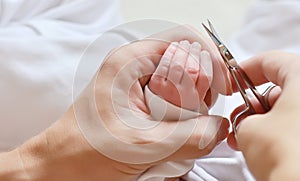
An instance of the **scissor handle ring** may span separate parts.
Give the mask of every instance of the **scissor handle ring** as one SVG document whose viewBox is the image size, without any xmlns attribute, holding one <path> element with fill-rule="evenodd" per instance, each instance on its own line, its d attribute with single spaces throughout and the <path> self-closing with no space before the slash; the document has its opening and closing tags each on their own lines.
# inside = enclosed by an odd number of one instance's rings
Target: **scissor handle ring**
<svg viewBox="0 0 300 181">
<path fill-rule="evenodd" d="M 240 112 L 233 118 L 232 125 L 235 138 L 236 140 L 237 138 L 237 133 L 239 126 L 239 125 L 243 119 L 250 115 L 255 114 L 255 111 L 251 104 L 249 106 L 245 105 L 247 107 L 242 111 Z M 271 106 L 269 102 L 269 96 L 271 91 L 276 87 L 278 87 L 275 85 L 270 85 L 263 93 L 262 95 L 268 107 L 269 106 L 271 109 Z"/>
</svg>

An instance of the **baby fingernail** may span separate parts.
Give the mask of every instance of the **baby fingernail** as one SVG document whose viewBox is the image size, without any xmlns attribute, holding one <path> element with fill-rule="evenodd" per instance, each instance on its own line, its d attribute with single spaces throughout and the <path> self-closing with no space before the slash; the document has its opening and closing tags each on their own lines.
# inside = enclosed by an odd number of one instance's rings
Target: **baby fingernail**
<svg viewBox="0 0 300 181">
<path fill-rule="evenodd" d="M 192 42 L 191 48 L 200 49 L 201 47 L 200 43 L 196 42 L 194 42 L 193 44 Z"/>
</svg>

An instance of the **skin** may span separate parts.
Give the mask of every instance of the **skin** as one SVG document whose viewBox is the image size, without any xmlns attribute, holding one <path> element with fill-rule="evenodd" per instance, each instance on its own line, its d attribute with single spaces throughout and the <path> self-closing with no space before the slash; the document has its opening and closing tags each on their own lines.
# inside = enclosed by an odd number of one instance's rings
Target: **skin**
<svg viewBox="0 0 300 181">
<path fill-rule="evenodd" d="M 200 106 L 201 103 L 210 106 L 211 101 L 205 101 L 206 95 L 209 95 L 212 78 L 212 63 L 209 53 L 206 51 L 201 51 L 201 46 L 197 41 L 191 44 L 187 41 L 182 41 L 178 43 L 174 41 L 167 49 L 162 58 L 149 83 L 149 87 L 154 94 L 158 95 L 167 101 L 177 106 L 194 111 L 199 111 L 205 114 L 208 110 L 206 106 Z"/>
<path fill-rule="evenodd" d="M 190 135 L 184 144 L 178 149 L 174 150 L 173 154 L 158 160 L 141 163 L 133 163 L 123 162 L 109 158 L 103 154 L 95 150 L 84 137 L 78 126 L 76 118 L 76 113 L 72 105 L 67 112 L 54 124 L 48 129 L 29 140 L 19 147 L 14 150 L 0 154 L 0 180 L 65 180 L 109 180 L 123 181 L 132 180 L 152 166 L 166 161 L 177 160 L 182 160 L 201 157 L 208 154 L 219 142 L 227 137 L 229 124 L 227 120 L 221 117 L 215 116 L 202 116 L 192 120 L 181 121 L 180 126 L 187 128 L 194 127 L 190 131 Z M 177 122 L 162 122 L 157 128 L 146 131 L 142 131 L 125 126 L 120 118 L 133 119 L 132 114 L 128 116 L 128 114 L 133 112 L 141 116 L 140 118 L 146 123 L 151 123 L 143 95 L 142 89 L 149 81 L 149 76 L 141 77 L 138 75 L 148 72 L 154 71 L 160 59 L 156 55 L 163 55 L 170 42 L 176 41 L 187 40 L 191 42 L 198 42 L 203 45 L 203 49 L 209 50 L 213 55 L 217 50 L 213 48 L 211 42 L 207 45 L 208 40 L 191 28 L 186 26 L 183 26 L 151 36 L 147 41 L 139 41 L 123 47 L 111 53 L 101 68 L 96 79 L 95 89 L 96 107 L 98 112 L 102 117 L 104 122 L 113 135 L 120 137 L 128 143 L 134 145 L 142 145 L 154 143 L 158 143 L 164 147 L 169 148 L 170 143 L 160 139 L 166 135 L 166 130 L 172 130 L 177 126 Z M 221 92 L 226 93 L 230 92 L 229 87 L 218 86 L 217 82 L 222 81 L 227 76 L 225 67 L 223 67 L 220 57 L 213 57 L 215 61 L 214 67 L 219 68 L 219 73 L 223 72 L 218 79 L 212 81 L 212 86 L 216 88 L 220 87 Z M 130 97 L 125 90 L 121 88 L 116 92 L 117 96 L 126 94 L 129 98 L 129 104 L 125 105 L 118 99 L 112 100 L 111 94 L 116 89 L 112 89 L 114 86 L 119 87 L 134 82 L 129 92 Z M 123 66 L 129 63 L 133 59 L 137 61 L 136 65 L 124 70 L 125 75 L 116 80 L 116 75 L 122 70 Z M 186 136 L 185 132 L 179 132 L 171 142 Z M 104 137 L 99 142 L 114 146 L 114 143 Z M 152 154 L 141 152 L 145 158 L 156 154 L 156 150 L 151 150 Z M 118 115 L 114 112 L 114 107 L 119 107 L 124 111 Z M 136 153 L 129 153 L 126 158 L 134 158 Z M 118 149 L 118 153 L 122 154 L 123 149 Z M 157 41 L 157 39 L 162 39 L 165 41 Z M 202 147 L 199 149 L 200 142 Z M 149 40 L 152 38 L 156 40 Z"/>
<path fill-rule="evenodd" d="M 264 83 L 270 81 L 279 86 L 272 90 L 267 98 L 272 108 L 268 113 L 252 115 L 241 121 L 237 134 L 237 141 L 236 143 L 231 133 L 228 139 L 228 143 L 234 148 L 241 150 L 245 158 L 249 168 L 257 180 L 269 180 L 273 181 L 288 180 L 300 180 L 299 166 L 300 160 L 300 147 L 299 143 L 300 133 L 300 120 L 299 107 L 300 99 L 299 95 L 300 89 L 300 80 L 299 76 L 300 68 L 300 56 L 282 52 L 272 51 L 254 57 L 249 60 L 242 63 L 242 67 L 256 86 Z M 239 106 L 232 114 L 235 115 L 243 106 Z M 257 110 L 261 111 L 259 105 L 255 102 L 253 102 Z"/>
<path fill-rule="evenodd" d="M 208 106 L 212 101 L 205 101 L 206 96 L 211 98 L 209 93 L 212 79 L 212 62 L 209 53 L 206 51 L 201 51 L 201 46 L 197 41 L 191 44 L 186 40 L 178 42 L 174 42 L 170 44 L 164 53 L 155 71 L 150 80 L 148 85 L 151 91 L 165 100 L 179 107 L 190 110 L 200 112 L 203 114 L 207 114 L 208 110 Z M 176 178 L 170 178 L 166 180 L 176 180 Z"/>
</svg>

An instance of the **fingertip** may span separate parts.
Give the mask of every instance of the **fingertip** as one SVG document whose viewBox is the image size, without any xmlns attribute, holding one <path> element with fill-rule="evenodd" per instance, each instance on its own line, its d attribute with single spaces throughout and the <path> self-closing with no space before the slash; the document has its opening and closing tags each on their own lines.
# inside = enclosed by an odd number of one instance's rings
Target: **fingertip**
<svg viewBox="0 0 300 181">
<path fill-rule="evenodd" d="M 208 51 L 204 50 L 202 51 L 201 51 L 200 55 L 201 63 L 200 61 L 201 67 L 201 71 L 203 71 L 202 75 L 204 75 L 208 78 L 209 82 L 210 86 L 211 85 L 213 77 L 213 65 L 211 57 Z"/>
<path fill-rule="evenodd" d="M 233 132 L 229 133 L 229 134 L 227 138 L 227 143 L 230 148 L 236 151 L 239 151 L 237 143 L 235 136 Z"/>
<path fill-rule="evenodd" d="M 230 115 L 230 119 L 232 123 L 232 119 L 233 121 L 235 117 L 244 110 L 245 110 L 246 106 L 245 108 L 245 104 L 243 104 L 234 109 Z"/>
<path fill-rule="evenodd" d="M 210 53 L 206 50 L 202 50 L 201 53 L 204 54 L 205 54 L 210 57 Z"/>
<path fill-rule="evenodd" d="M 190 48 L 190 42 L 187 40 L 182 40 L 184 41 L 180 41 L 179 44 L 179 50 L 184 51 L 185 53 L 189 53 L 188 52 Z"/>
<path fill-rule="evenodd" d="M 189 57 L 190 61 L 194 60 L 193 61 L 190 65 L 192 65 L 198 69 L 196 70 L 199 70 L 200 62 L 199 58 L 200 59 L 201 46 L 200 43 L 196 42 L 192 43 L 194 44 L 191 44 L 189 52 Z"/>
<path fill-rule="evenodd" d="M 187 40 L 182 40 L 181 42 L 180 40 L 180 45 L 189 45 L 191 43 Z"/>
<path fill-rule="evenodd" d="M 222 141 L 228 137 L 230 124 L 229 125 L 229 120 L 227 118 L 223 118 L 221 121 L 220 129 L 217 136 L 218 142 Z"/>
<path fill-rule="evenodd" d="M 165 53 L 170 52 L 168 53 L 174 54 L 175 53 L 177 48 L 179 45 L 179 43 L 177 42 L 172 42 L 169 46 L 165 52 Z"/>
<path fill-rule="evenodd" d="M 191 50 L 198 51 L 202 50 L 201 49 L 201 44 L 198 42 L 193 42 L 191 45 Z"/>
<path fill-rule="evenodd" d="M 265 98 L 268 103 L 271 107 L 274 105 L 280 95 L 282 90 L 281 89 L 279 86 L 275 86 L 271 87 L 269 91 L 265 96 Z"/>
<path fill-rule="evenodd" d="M 177 42 L 173 42 L 169 45 L 174 46 L 178 46 L 179 43 Z"/>
</svg>

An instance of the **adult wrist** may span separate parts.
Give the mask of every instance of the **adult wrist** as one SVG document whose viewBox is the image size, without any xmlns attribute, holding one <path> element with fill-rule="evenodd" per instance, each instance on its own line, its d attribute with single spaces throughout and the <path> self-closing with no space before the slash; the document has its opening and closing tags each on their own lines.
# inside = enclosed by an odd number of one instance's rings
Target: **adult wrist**
<svg viewBox="0 0 300 181">
<path fill-rule="evenodd" d="M 138 166 L 124 164 L 110 159 L 97 151 L 88 143 L 82 135 L 78 127 L 72 107 L 62 118 L 43 133 L 29 141 L 30 142 L 20 148 L 20 152 L 23 159 L 24 167 L 26 172 L 30 178 L 31 181 L 40 180 L 70 180 L 74 181 L 87 180 L 94 180 L 129 181 L 133 180 L 141 173 L 145 170 L 143 166 L 137 165 Z"/>
<path fill-rule="evenodd" d="M 17 180 L 21 181 L 25 181 L 29 180 L 28 176 L 24 170 L 24 169 L 22 165 L 22 161 L 20 159 L 19 154 L 17 150 L 13 150 L 13 151 L 2 153 L 0 153 L 0 180 L 12 181 Z"/>
<path fill-rule="evenodd" d="M 26 176 L 26 180 L 34 181 L 41 180 L 51 180 L 51 178 L 55 178 L 55 172 L 53 172 L 51 166 L 50 168 L 51 159 L 51 155 L 48 142 L 47 137 L 45 133 L 41 133 L 28 141 L 23 145 L 16 149 L 18 153 L 20 161 L 19 162 L 23 169 L 23 172 Z M 56 153 L 51 153 L 54 154 Z"/>
<path fill-rule="evenodd" d="M 75 146 L 76 141 L 80 144 L 80 140 L 76 140 L 76 136 L 72 125 L 68 125 L 72 116 L 66 114 L 64 117 L 42 133 L 34 137 L 16 149 L 10 152 L 1 154 L 1 157 L 6 163 L 0 165 L 6 169 L 6 171 L 0 172 L 0 180 L 19 180 L 24 181 L 28 180 L 32 181 L 39 180 L 55 180 L 59 179 L 64 180 L 72 179 L 72 177 L 79 173 L 79 168 L 72 160 L 76 153 L 75 154 L 76 144 Z M 69 129 L 65 129 L 67 125 Z"/>
</svg>

